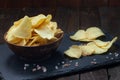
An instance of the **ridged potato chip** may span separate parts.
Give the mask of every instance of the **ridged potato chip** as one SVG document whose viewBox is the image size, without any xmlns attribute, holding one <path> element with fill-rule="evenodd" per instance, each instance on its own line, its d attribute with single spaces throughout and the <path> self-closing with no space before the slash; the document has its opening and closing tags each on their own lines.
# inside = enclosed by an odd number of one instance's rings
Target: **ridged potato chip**
<svg viewBox="0 0 120 80">
<path fill-rule="evenodd" d="M 46 19 L 46 16 L 42 14 L 35 16 L 31 18 L 32 26 L 35 27 L 39 27 L 39 25 L 43 23 Z"/>
<path fill-rule="evenodd" d="M 29 17 L 27 16 L 25 16 L 19 25 L 15 28 L 14 32 L 14 36 L 20 38 L 29 39 L 31 36 L 31 31 L 32 25 Z"/>
<path fill-rule="evenodd" d="M 72 45 L 68 50 L 64 52 L 65 54 L 66 55 L 72 58 L 80 58 L 82 54 L 82 51 L 79 46 L 75 45 Z"/>
<path fill-rule="evenodd" d="M 39 36 L 45 39 L 45 38 L 49 40 L 53 38 L 54 38 L 54 31 L 53 31 L 49 28 L 49 24 L 47 23 L 44 24 L 40 26 L 42 27 L 39 28 L 34 30 Z"/>
<path fill-rule="evenodd" d="M 99 37 L 104 35 L 104 34 L 100 28 L 96 27 L 91 27 L 87 29 L 86 32 L 87 38 L 90 40 L 95 39 Z"/>
<path fill-rule="evenodd" d="M 88 28 L 85 32 L 85 30 L 79 30 L 73 35 L 69 37 L 73 40 L 80 41 L 86 41 L 86 42 L 95 40 L 97 38 L 104 35 L 104 34 L 101 29 L 100 29 L 97 27 L 92 27 Z"/>
<path fill-rule="evenodd" d="M 72 36 L 69 37 L 73 40 L 79 40 L 80 41 L 86 39 L 86 32 L 83 30 L 79 30 Z"/>
<path fill-rule="evenodd" d="M 78 46 L 81 48 L 82 52 L 82 56 L 88 56 L 93 54 L 95 50 L 90 46 L 86 45 L 81 45 L 83 46 Z"/>
<path fill-rule="evenodd" d="M 102 44 L 103 46 L 102 47 L 100 43 L 98 47 L 98 43 L 97 46 L 95 42 L 91 42 L 86 45 L 88 45 L 95 50 L 94 54 L 102 54 L 108 51 L 109 49 L 112 45 L 117 39 L 117 37 L 116 37 L 111 40 L 113 41 L 107 41 L 109 42 L 106 46 L 106 43 L 107 42 L 104 42 L 101 41 Z M 105 45 L 103 45 L 103 42 L 104 43 L 105 43 Z"/>
<path fill-rule="evenodd" d="M 17 43 L 21 41 L 21 39 L 17 37 L 14 36 L 14 33 L 16 26 L 12 26 L 8 31 L 6 37 L 7 41 L 13 43 Z"/>
<path fill-rule="evenodd" d="M 105 48 L 110 42 L 111 41 L 106 41 L 104 42 L 100 40 L 95 40 L 93 41 L 97 46 L 102 47 L 104 46 Z"/>
</svg>

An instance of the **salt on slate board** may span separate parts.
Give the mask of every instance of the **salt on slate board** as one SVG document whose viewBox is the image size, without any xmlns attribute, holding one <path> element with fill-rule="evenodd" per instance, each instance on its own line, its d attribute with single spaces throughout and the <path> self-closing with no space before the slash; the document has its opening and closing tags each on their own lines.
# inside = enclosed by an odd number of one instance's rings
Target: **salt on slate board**
<svg viewBox="0 0 120 80">
<path fill-rule="evenodd" d="M 110 50 L 104 54 L 100 55 L 95 55 L 84 57 L 79 58 L 81 59 L 70 59 L 64 55 L 64 51 L 68 49 L 71 45 L 75 44 L 79 45 L 84 43 L 78 42 L 76 42 L 69 39 L 69 36 L 74 33 L 70 33 L 72 34 L 65 34 L 63 39 L 59 47 L 55 53 L 50 57 L 47 59 L 43 61 L 26 61 L 19 59 L 19 57 L 15 55 L 14 54 L 8 47 L 6 44 L 0 44 L 0 71 L 2 75 L 2 79 L 3 78 L 6 80 L 20 80 L 37 79 L 44 79 L 52 77 L 57 77 L 65 75 L 79 72 L 83 72 L 89 70 L 101 67 L 106 67 L 104 66 L 120 62 L 120 44 L 119 46 L 118 41 L 115 43 L 114 44 Z M 104 40 L 112 40 L 113 37 L 108 34 L 105 35 L 107 36 L 102 39 Z"/>
</svg>

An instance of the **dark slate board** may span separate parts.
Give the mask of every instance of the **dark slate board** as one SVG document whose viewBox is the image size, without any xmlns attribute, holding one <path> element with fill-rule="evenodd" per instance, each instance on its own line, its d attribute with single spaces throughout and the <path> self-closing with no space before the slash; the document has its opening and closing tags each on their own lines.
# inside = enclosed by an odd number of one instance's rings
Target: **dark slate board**
<svg viewBox="0 0 120 80">
<path fill-rule="evenodd" d="M 46 78 L 62 76 L 69 74 L 78 73 L 79 71 L 79 73 L 93 69 L 103 67 L 109 66 L 108 65 L 120 62 L 120 48 L 119 41 L 118 41 L 111 47 L 109 51 L 102 55 L 95 55 L 84 57 L 79 58 L 81 59 L 70 59 L 63 54 L 63 52 L 69 48 L 69 46 L 73 45 L 74 44 L 81 44 L 81 42 L 76 42 L 69 39 L 70 34 L 65 34 L 60 46 L 59 47 L 55 53 L 52 56 L 47 59 L 43 61 L 36 61 L 38 62 L 31 61 L 26 61 L 19 59 L 16 55 L 15 56 L 11 50 L 10 51 L 6 44 L 0 44 L 0 70 L 2 78 L 4 78 L 6 80 L 27 80 L 46 79 Z M 35 70 L 37 65 L 46 67 L 47 69 L 46 73 L 45 71 L 44 73 L 42 69 L 36 71 L 32 71 L 35 67 Z M 106 34 L 106 37 L 102 38 L 104 40 L 111 40 L 113 37 Z M 29 64 L 29 66 L 24 71 L 24 66 L 25 64 Z M 65 66 L 65 64 L 69 64 L 69 66 Z"/>
</svg>

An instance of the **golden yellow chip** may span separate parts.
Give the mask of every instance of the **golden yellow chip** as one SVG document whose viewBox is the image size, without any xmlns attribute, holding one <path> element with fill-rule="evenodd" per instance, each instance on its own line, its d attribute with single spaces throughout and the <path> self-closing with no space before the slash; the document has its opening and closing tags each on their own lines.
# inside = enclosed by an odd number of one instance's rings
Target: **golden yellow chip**
<svg viewBox="0 0 120 80">
<path fill-rule="evenodd" d="M 110 42 L 111 41 L 106 41 L 106 42 L 99 40 L 95 40 L 93 41 L 97 46 L 102 47 L 106 47 Z"/>
<path fill-rule="evenodd" d="M 47 15 L 45 22 L 47 22 L 47 23 L 51 21 L 52 17 L 52 15 L 48 14 L 50 15 Z"/>
<path fill-rule="evenodd" d="M 38 15 L 34 17 L 31 18 L 32 26 L 35 27 L 39 27 L 39 25 L 43 23 L 45 21 L 46 17 L 45 15 L 41 14 L 39 15 Z"/>
<path fill-rule="evenodd" d="M 18 43 L 21 39 L 17 37 L 14 36 L 14 31 L 16 27 L 16 26 L 13 25 L 8 31 L 6 35 L 6 40 L 9 42 L 14 43 Z"/>
<path fill-rule="evenodd" d="M 21 22 L 23 19 L 22 17 L 20 20 L 14 22 L 14 26 L 18 26 Z"/>
<path fill-rule="evenodd" d="M 37 29 L 33 30 L 38 34 L 39 34 L 39 36 L 45 39 L 51 40 L 50 39 L 54 38 L 54 31 L 52 31 L 49 27 L 48 23 L 44 23 L 46 24 L 41 25 L 41 27 Z"/>
<path fill-rule="evenodd" d="M 97 27 L 91 27 L 87 29 L 86 32 L 87 38 L 91 40 L 91 39 L 95 39 L 99 37 L 104 35 L 105 34 L 101 31 L 102 30 Z"/>
<path fill-rule="evenodd" d="M 116 37 L 111 40 L 113 41 L 109 41 L 111 42 L 106 46 L 105 46 L 100 47 L 103 48 L 107 49 L 105 48 L 109 49 L 117 39 L 117 37 Z"/>
<path fill-rule="evenodd" d="M 101 54 L 107 52 L 108 49 L 104 49 L 100 47 L 97 46 L 97 44 L 96 46 L 94 42 L 91 42 L 86 45 L 90 46 L 93 50 L 94 48 L 94 53 L 92 54 Z"/>
<path fill-rule="evenodd" d="M 17 45 L 24 46 L 27 44 L 28 40 L 29 39 L 23 39 L 18 43 L 16 43 Z"/>
<path fill-rule="evenodd" d="M 75 45 L 72 45 L 69 49 L 64 52 L 65 54 L 66 55 L 72 58 L 80 58 L 82 54 L 82 51 L 79 46 Z"/>
<path fill-rule="evenodd" d="M 93 54 L 101 54 L 107 52 L 112 45 L 117 39 L 117 37 L 116 37 L 112 39 L 113 40 L 109 42 L 111 43 L 109 43 L 105 46 L 98 46 L 93 42 L 88 43 L 87 45 L 88 45 L 95 50 L 95 53 Z M 104 42 L 103 41 L 103 43 L 104 43 Z"/>
<path fill-rule="evenodd" d="M 86 39 L 86 34 L 84 30 L 79 30 L 72 36 L 69 37 L 73 40 L 79 40 L 80 41 Z"/>
<path fill-rule="evenodd" d="M 94 53 L 94 49 L 91 47 L 87 45 L 81 45 L 83 46 L 79 46 L 82 50 L 82 55 L 85 56 L 92 55 Z"/>
<path fill-rule="evenodd" d="M 21 38 L 28 39 L 31 37 L 31 31 L 32 25 L 30 20 L 28 16 L 25 16 L 20 24 L 15 28 L 14 32 L 13 32 L 15 37 Z"/>
</svg>

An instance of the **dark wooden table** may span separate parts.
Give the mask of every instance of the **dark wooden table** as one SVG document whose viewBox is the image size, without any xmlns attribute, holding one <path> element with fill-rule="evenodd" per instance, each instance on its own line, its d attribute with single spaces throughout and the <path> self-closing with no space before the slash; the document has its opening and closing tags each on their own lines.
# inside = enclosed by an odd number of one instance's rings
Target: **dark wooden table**
<svg viewBox="0 0 120 80">
<path fill-rule="evenodd" d="M 53 21 L 57 21 L 60 28 L 61 27 L 64 31 L 66 33 L 67 33 L 71 32 L 76 31 L 79 29 L 85 29 L 92 26 L 96 26 L 101 28 L 113 35 L 120 37 L 120 7 L 102 7 L 96 8 L 98 7 L 84 8 L 68 8 L 59 7 L 55 8 L 38 8 L 40 9 L 32 8 L 14 9 L 0 9 L 0 43 L 4 43 L 3 36 L 3 35 L 13 23 L 14 21 L 19 19 L 26 15 L 31 16 L 33 16 L 41 13 L 46 14 L 52 14 L 53 16 Z M 120 80 L 120 66 L 118 63 L 118 65 L 113 67 L 109 66 L 108 68 L 101 68 L 98 70 L 91 71 L 82 73 L 80 74 L 75 74 L 68 76 L 60 77 L 56 79 L 52 79 L 55 80 Z M 1 77 L 1 79 L 4 80 L 2 77 Z M 1 76 L 2 76 L 2 74 L 0 75 Z M 1 63 L 0 65 L 2 65 Z"/>
</svg>

